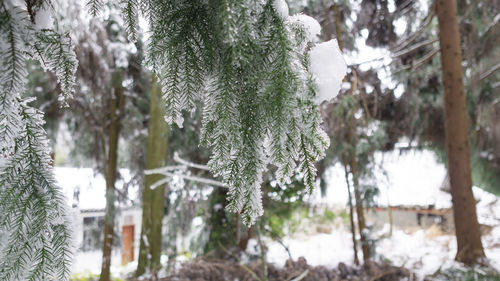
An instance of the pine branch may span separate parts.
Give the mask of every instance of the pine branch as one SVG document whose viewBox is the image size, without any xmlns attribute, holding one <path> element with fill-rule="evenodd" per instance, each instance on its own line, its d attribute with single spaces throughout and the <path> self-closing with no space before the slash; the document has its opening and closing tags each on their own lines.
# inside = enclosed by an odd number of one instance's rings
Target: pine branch
<svg viewBox="0 0 500 281">
<path fill-rule="evenodd" d="M 26 81 L 27 73 L 25 66 L 25 59 L 26 61 L 24 38 L 29 36 L 31 31 L 28 27 L 29 22 L 27 18 L 23 16 L 22 11 L 16 7 L 12 7 L 9 11 L 2 1 L 0 8 L 0 40 L 5 44 L 0 44 L 0 156 L 6 157 L 13 153 L 14 141 L 20 130 L 19 126 L 21 117 L 18 110 L 14 105 L 15 100 L 23 90 L 24 85 Z"/>
<path fill-rule="evenodd" d="M 150 0 L 142 10 L 151 11 L 150 24 L 152 34 L 149 44 L 148 63 L 155 71 L 161 82 L 166 110 L 166 120 L 182 125 L 182 110 L 192 111 L 196 101 L 201 99 L 204 105 L 201 136 L 202 145 L 211 147 L 213 152 L 208 165 L 215 176 L 220 176 L 229 188 L 227 210 L 240 213 L 244 211 L 244 221 L 251 225 L 262 213 L 261 190 L 262 174 L 268 163 L 278 167 L 276 175 L 281 184 L 286 184 L 296 172 L 297 162 L 305 175 L 304 179 L 308 188 L 312 188 L 316 171 L 313 163 L 323 157 L 328 141 L 319 125 L 320 119 L 318 106 L 314 103 L 315 91 L 308 81 L 308 64 L 303 62 L 308 38 L 306 26 L 297 22 L 285 20 L 275 9 L 271 0 L 264 3 L 257 1 L 168 1 Z M 204 93 L 199 95 L 203 87 Z"/>
<path fill-rule="evenodd" d="M 1 152 L 0 171 L 0 243 L 0 280 L 67 280 L 70 274 L 72 253 L 70 238 L 69 222 L 64 199 L 59 188 L 55 185 L 50 164 L 48 142 L 43 126 L 42 114 L 27 105 L 29 100 L 20 101 L 19 96 L 24 90 L 27 75 L 26 66 L 27 54 L 38 53 L 38 59 L 56 71 L 64 90 L 68 93 L 74 82 L 72 78 L 76 67 L 76 60 L 72 60 L 68 53 L 70 42 L 50 30 L 35 31 L 25 12 L 11 3 L 1 2 L 0 7 L 0 145 Z"/>
<path fill-rule="evenodd" d="M 87 0 L 86 5 L 88 9 L 90 14 L 95 17 L 96 16 L 99 14 L 103 6 L 103 0 Z"/>
<path fill-rule="evenodd" d="M 75 79 L 75 75 L 78 63 L 74 52 L 70 43 L 69 35 L 63 35 L 51 30 L 43 30 L 36 33 L 36 42 L 34 43 L 34 47 L 39 55 L 38 59 L 42 61 L 42 64 L 46 70 L 50 70 L 54 72 L 58 79 L 58 83 L 60 83 L 62 91 L 62 95 L 59 96 L 59 100 L 66 105 L 68 100 L 72 97 L 74 91 Z"/>
<path fill-rule="evenodd" d="M 27 105 L 27 101 L 22 101 L 16 105 L 21 108 L 23 134 L 16 138 L 16 151 L 0 168 L 0 211 L 3 215 L 0 219 L 0 230 L 2 241 L 0 248 L 5 250 L 0 251 L 0 280 L 67 280 L 70 274 L 72 253 L 70 238 L 69 221 L 64 199 L 60 190 L 55 184 L 50 164 L 51 160 L 48 151 L 48 144 L 43 127 L 42 114 Z"/>
<path fill-rule="evenodd" d="M 126 25 L 126 30 L 128 34 L 129 38 L 130 41 L 135 42 L 137 39 L 138 16 L 139 9 L 139 5 L 138 0 L 121 0 L 120 4 L 121 8 L 122 15 Z"/>
</svg>

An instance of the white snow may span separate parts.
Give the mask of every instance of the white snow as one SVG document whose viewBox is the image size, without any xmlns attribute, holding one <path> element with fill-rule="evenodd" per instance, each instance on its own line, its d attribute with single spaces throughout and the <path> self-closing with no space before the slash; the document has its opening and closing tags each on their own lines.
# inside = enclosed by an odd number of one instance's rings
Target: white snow
<svg viewBox="0 0 500 281">
<path fill-rule="evenodd" d="M 376 203 L 382 206 L 386 206 L 388 202 L 393 206 L 413 206 L 417 205 L 424 206 L 433 205 L 437 208 L 447 208 L 451 206 L 451 196 L 447 193 L 439 189 L 446 175 L 446 170 L 443 164 L 438 163 L 434 153 L 430 151 L 422 150 L 424 151 L 411 151 L 402 153 L 395 151 L 375 154 L 375 176 L 377 184 L 380 190 L 380 194 L 376 199 Z M 316 189 L 312 201 L 319 202 L 332 206 L 346 206 L 348 197 L 345 179 L 344 168 L 341 164 L 337 163 L 326 171 L 327 175 L 327 185 L 328 185 L 326 197 L 322 198 L 318 188 Z"/>
<path fill-rule="evenodd" d="M 102 260 L 102 251 L 96 250 L 98 251 L 77 252 L 75 260 L 73 264 L 73 273 L 84 273 L 86 272 L 94 274 L 99 274 L 101 270 Z M 130 273 L 136 270 L 137 266 L 137 258 L 135 261 L 131 262 L 124 266 L 121 265 L 121 253 L 118 251 L 112 251 L 111 258 L 111 265 L 110 269 L 113 277 L 120 277 L 125 276 Z M 138 254 L 135 254 L 136 259 Z"/>
<path fill-rule="evenodd" d="M 42 7 L 36 12 L 35 19 L 35 24 L 36 28 L 40 30 L 43 29 L 49 29 L 53 27 L 53 21 L 50 9 L 50 7 Z"/>
<path fill-rule="evenodd" d="M 381 206 L 421 206 L 426 207 L 432 205 L 437 209 L 448 208 L 452 206 L 450 194 L 440 189 L 446 177 L 446 170 L 443 164 L 438 162 L 433 151 L 424 150 L 420 151 L 410 151 L 402 153 L 395 151 L 383 153 L 379 152 L 375 154 L 375 176 L 377 185 L 381 192 L 375 199 L 377 204 Z M 322 197 L 318 188 L 314 192 L 310 202 L 322 203 L 332 207 L 342 207 L 347 205 L 347 187 L 345 180 L 344 167 L 338 163 L 326 170 L 327 176 L 327 189 L 326 197 Z M 474 185 L 473 192 L 478 203 L 477 210 L 479 222 L 483 224 L 487 224 L 493 221 L 500 221 L 500 206 L 498 197 L 479 188 Z"/>
<path fill-rule="evenodd" d="M 440 188 L 446 176 L 446 170 L 443 164 L 438 162 L 433 152 L 424 150 L 406 152 L 401 154 L 397 151 L 375 154 L 376 166 L 385 168 L 377 168 L 375 174 L 380 190 L 380 195 L 376 198 L 378 205 L 386 206 L 389 201 L 391 205 L 414 206 L 418 205 L 423 206 L 433 205 L 437 208 L 451 208 L 451 196 Z M 413 231 L 395 228 L 391 237 L 380 240 L 376 247 L 377 257 L 389 259 L 394 265 L 406 267 L 417 273 L 418 280 L 422 280 L 425 275 L 432 274 L 441 267 L 448 268 L 456 265 L 454 258 L 456 254 L 456 239 L 454 235 L 444 235 L 434 228 Z M 292 236 L 283 239 L 284 244 L 288 247 L 294 260 L 303 255 L 310 265 L 323 265 L 329 267 L 335 267 L 341 262 L 353 264 L 351 235 L 348 228 L 341 225 L 332 227 L 332 232 L 328 234 L 320 233 L 310 233 L 311 227 L 305 227 Z M 500 201 L 498 197 L 477 187 L 473 187 L 473 193 L 478 202 L 476 206 L 479 223 L 488 225 L 492 227 L 491 232 L 482 237 L 486 255 L 493 267 L 500 269 L 500 210 Z M 347 204 L 347 187 L 345 181 L 344 168 L 338 164 L 327 170 L 327 193 L 325 198 L 321 198 L 319 190 L 315 190 L 310 202 L 325 204 L 331 207 L 344 209 Z M 288 255 L 282 246 L 276 242 L 270 242 L 267 256 L 268 260 L 282 267 Z M 379 236 L 388 233 L 388 225 L 379 232 Z"/>
<path fill-rule="evenodd" d="M 106 199 L 105 195 L 106 189 L 106 185 L 105 180 L 102 174 L 96 174 L 92 168 L 79 168 L 59 167 L 55 167 L 54 171 L 57 184 L 61 187 L 68 201 L 69 206 L 78 203 L 78 208 L 81 210 L 104 209 L 106 205 Z M 120 174 L 125 180 L 118 180 L 116 186 L 119 190 L 123 188 L 124 183 L 130 180 L 131 175 L 128 169 L 120 169 Z M 137 187 L 134 187 L 129 190 L 129 198 L 134 198 L 138 192 Z M 79 189 L 79 198 L 78 202 L 74 201 L 74 191 Z"/>
<path fill-rule="evenodd" d="M 477 202 L 476 206 L 478 221 L 481 224 L 491 225 L 500 224 L 500 201 L 499 197 L 495 196 L 495 195 L 474 186 L 473 189 L 474 196 Z M 499 232 L 497 236 L 500 242 L 500 227 Z"/>
<path fill-rule="evenodd" d="M 282 19 L 284 19 L 288 18 L 289 14 L 289 9 L 287 4 L 285 0 L 275 0 L 273 3 L 273 7 L 278 14 Z"/>
<path fill-rule="evenodd" d="M 456 254 L 456 236 L 435 234 L 435 229 L 431 228 L 426 230 L 422 229 L 413 232 L 395 228 L 391 237 L 381 239 L 376 246 L 377 259 L 389 259 L 393 265 L 407 267 L 417 274 L 418 280 L 422 280 L 425 275 L 433 274 L 440 268 L 446 269 L 456 265 L 454 258 Z M 294 261 L 300 257 L 304 257 L 309 265 L 316 266 L 322 265 L 331 268 L 336 267 L 341 262 L 353 265 L 352 237 L 348 229 L 343 227 L 337 227 L 329 234 L 321 233 L 283 238 L 283 243 L 288 247 Z M 482 239 L 486 254 L 493 267 L 500 269 L 500 247 L 496 246 L 500 241 L 500 227 L 498 224 L 489 234 L 485 235 Z M 282 267 L 289 256 L 283 246 L 276 242 L 268 242 L 267 261 Z M 358 258 L 362 259 L 361 251 L 358 251 Z M 386 229 L 382 230 L 387 233 Z"/>
<path fill-rule="evenodd" d="M 296 15 L 290 16 L 288 20 L 292 23 L 300 24 L 304 29 L 305 33 L 306 41 L 309 42 L 314 42 L 318 40 L 318 35 L 320 35 L 321 31 L 321 26 L 317 20 L 309 16 L 302 14 L 298 14 Z"/>
<path fill-rule="evenodd" d="M 340 261 L 349 264 L 353 264 L 352 243 L 352 239 L 348 230 L 338 229 L 338 231 L 334 231 L 330 234 L 321 233 L 310 236 L 297 237 L 291 238 L 288 237 L 283 239 L 283 242 L 289 249 L 293 259 L 295 260 L 301 257 L 305 257 L 309 265 L 322 265 L 330 267 L 336 267 Z M 283 266 L 286 260 L 289 258 L 287 253 L 283 246 L 276 242 L 268 242 L 267 260 L 271 263 L 274 263 L 279 266 Z"/>
<path fill-rule="evenodd" d="M 310 52 L 310 68 L 316 80 L 317 86 L 317 93 L 316 102 L 319 104 L 324 101 L 329 101 L 338 95 L 343 79 L 347 72 L 347 66 L 340 50 L 336 38 L 329 41 L 315 45 Z"/>
</svg>

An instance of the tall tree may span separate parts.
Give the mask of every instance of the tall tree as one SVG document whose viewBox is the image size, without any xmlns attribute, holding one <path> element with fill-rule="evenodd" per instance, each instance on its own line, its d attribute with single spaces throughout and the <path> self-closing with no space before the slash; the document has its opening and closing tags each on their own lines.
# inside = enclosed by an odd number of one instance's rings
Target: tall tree
<svg viewBox="0 0 500 281">
<path fill-rule="evenodd" d="M 485 256 L 482 245 L 479 226 L 476 213 L 475 200 L 473 196 L 469 154 L 468 123 L 465 92 L 463 80 L 462 59 L 457 11 L 457 5 L 455 0 L 438 0 L 437 5 L 437 11 L 439 26 L 439 38 L 441 50 L 442 76 L 444 88 L 445 134 L 445 142 L 454 214 L 455 228 L 457 240 L 457 252 L 456 259 L 466 264 L 472 264 L 476 263 Z"/>
<path fill-rule="evenodd" d="M 370 259 L 371 254 L 369 245 L 367 239 L 366 221 L 364 213 L 363 202 L 361 195 L 361 188 L 359 182 L 359 176 L 357 154 L 357 147 L 358 137 L 355 133 L 356 127 L 356 120 L 354 114 L 354 110 L 351 110 L 350 115 L 348 121 L 348 142 L 351 143 L 351 146 L 348 153 L 348 163 L 352 177 L 354 195 L 355 199 L 355 204 L 356 212 L 358 223 L 358 228 L 360 236 L 360 240 L 363 257 L 365 261 Z M 356 81 L 352 81 L 353 85 L 351 89 L 351 95 L 356 89 Z"/>
<path fill-rule="evenodd" d="M 139 276 L 149 271 L 154 277 L 160 266 L 160 262 L 162 239 L 162 222 L 165 206 L 165 190 L 166 184 L 162 184 L 158 186 L 152 186 L 157 182 L 163 178 L 160 174 L 145 175 L 143 195 L 142 196 L 142 224 L 138 264 L 136 275 Z M 146 159 L 146 169 L 153 169 L 166 166 L 167 160 L 169 128 L 163 117 L 161 97 L 162 97 L 161 90 L 159 85 L 154 78 L 151 89 L 150 108 L 150 116 L 148 124 L 148 133 Z"/>
<path fill-rule="evenodd" d="M 106 186 L 106 204 L 104 226 L 104 240 L 103 247 L 102 264 L 100 277 L 99 281 L 110 281 L 110 276 L 111 254 L 113 244 L 114 232 L 114 225 L 116 209 L 115 205 L 116 197 L 115 184 L 117 176 L 118 143 L 121 126 L 121 122 L 125 101 L 124 88 L 123 90 L 121 73 L 118 71 L 114 73 L 114 79 L 113 96 L 109 101 L 109 122 L 108 127 L 109 133 L 107 149 L 108 148 L 107 154 L 105 151 L 104 166 Z"/>
</svg>

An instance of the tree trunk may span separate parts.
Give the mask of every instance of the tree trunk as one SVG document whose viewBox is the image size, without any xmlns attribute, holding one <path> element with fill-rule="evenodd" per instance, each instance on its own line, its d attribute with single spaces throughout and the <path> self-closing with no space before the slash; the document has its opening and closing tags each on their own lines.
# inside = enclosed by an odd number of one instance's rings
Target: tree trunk
<svg viewBox="0 0 500 281">
<path fill-rule="evenodd" d="M 364 261 L 369 260 L 371 255 L 370 250 L 366 236 L 366 224 L 361 196 L 361 193 L 359 189 L 358 173 L 357 168 L 357 162 L 353 151 L 350 156 L 350 164 L 349 164 L 351 172 L 353 179 L 353 186 L 355 198 L 357 219 L 358 219 L 358 226 L 360 237 L 360 239 L 363 256 Z"/>
<path fill-rule="evenodd" d="M 155 277 L 161 265 L 160 261 L 162 241 L 162 221 L 164 214 L 165 192 L 166 183 L 152 189 L 152 185 L 163 178 L 163 175 L 146 175 L 145 179 L 142 203 L 143 207 L 142 220 L 142 225 L 138 263 L 136 274 L 138 276 L 142 275 L 148 271 Z M 146 169 L 153 169 L 163 167 L 167 165 L 168 142 L 168 134 L 169 130 L 168 125 L 164 120 L 161 105 L 161 90 L 155 78 L 153 79 L 150 102 L 150 117 L 148 127 L 148 136 L 146 158 Z"/>
<path fill-rule="evenodd" d="M 350 223 L 352 236 L 354 255 L 354 261 L 355 265 L 359 265 L 359 262 L 357 250 L 357 244 L 355 227 L 353 211 L 352 197 L 348 175 L 348 171 L 346 161 L 344 162 L 345 178 L 346 182 L 348 191 L 348 197 L 349 211 Z"/>
<path fill-rule="evenodd" d="M 110 109 L 109 113 L 110 119 L 109 128 L 108 155 L 104 165 L 106 185 L 106 205 L 104 227 L 104 240 L 103 247 L 102 266 L 99 281 L 110 281 L 110 274 L 111 254 L 113 242 L 115 213 L 115 184 L 117 172 L 117 159 L 119 134 L 121 126 L 120 120 L 123 110 L 125 97 L 123 93 L 123 88 L 121 84 L 122 78 L 118 77 L 114 87 L 114 96 L 110 101 Z"/>
<path fill-rule="evenodd" d="M 354 193 L 355 197 L 356 211 L 358 223 L 358 228 L 360 235 L 360 239 L 363 256 L 364 261 L 370 260 L 371 253 L 366 236 L 366 224 L 360 188 L 359 186 L 358 169 L 356 155 L 357 138 L 356 133 L 356 127 L 357 129 L 356 120 L 354 114 L 358 108 L 354 107 L 351 111 L 348 117 L 349 121 L 348 132 L 348 142 L 351 146 L 351 147 L 348 153 L 348 159 L 350 170 L 352 176 Z M 353 75 L 351 83 L 351 87 L 349 94 L 353 96 L 357 89 L 357 74 L 355 70 L 353 70 Z M 359 100 L 356 100 L 355 103 L 357 105 Z"/>
<path fill-rule="evenodd" d="M 445 141 L 453 207 L 457 245 L 457 251 L 456 260 L 470 265 L 478 262 L 484 255 L 476 212 L 475 202 L 472 191 L 472 185 L 470 165 L 468 135 L 468 122 L 462 70 L 462 59 L 456 1 L 452 0 L 437 0 L 437 10 L 439 25 L 439 35 L 441 51 L 442 73 L 444 89 L 445 135 Z"/>
</svg>

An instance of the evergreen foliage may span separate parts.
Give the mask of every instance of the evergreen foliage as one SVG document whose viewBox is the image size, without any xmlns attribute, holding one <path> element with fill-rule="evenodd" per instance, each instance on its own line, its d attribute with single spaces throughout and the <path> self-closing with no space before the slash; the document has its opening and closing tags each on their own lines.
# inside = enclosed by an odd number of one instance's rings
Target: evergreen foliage
<svg viewBox="0 0 500 281">
<path fill-rule="evenodd" d="M 42 9 L 46 9 L 50 5 L 44 1 L 38 1 L 37 5 L 26 7 L 28 12 L 10 1 L 3 1 L 0 5 L 0 178 L 0 211 L 3 215 L 0 219 L 0 280 L 68 280 L 72 254 L 70 239 L 69 223 L 64 199 L 53 178 L 48 143 L 43 126 L 42 114 L 27 105 L 29 101 L 21 98 L 27 79 L 26 63 L 28 59 L 36 59 L 48 70 L 53 71 L 59 79 L 65 98 L 71 95 L 77 63 L 66 36 L 51 29 L 42 28 L 44 18 L 36 19 L 35 14 Z"/>
<path fill-rule="evenodd" d="M 70 233 L 65 201 L 60 190 L 55 184 L 50 163 L 48 144 L 43 126 L 42 114 L 27 105 L 28 100 L 22 100 L 19 104 L 21 119 L 21 133 L 15 137 L 15 151 L 0 168 L 0 211 L 3 215 L 0 219 L 0 237 L 1 261 L 0 280 L 48 280 L 52 278 L 59 280 L 65 280 L 69 274 L 72 254 L 70 239 Z"/>
<path fill-rule="evenodd" d="M 246 224 L 252 224 L 262 213 L 261 191 L 262 173 L 269 164 L 277 166 L 277 177 L 280 183 L 288 183 L 297 168 L 304 174 L 304 180 L 308 189 L 312 189 L 316 172 L 314 162 L 324 156 L 324 151 L 329 144 L 327 137 L 320 127 L 320 115 L 315 99 L 315 82 L 308 68 L 309 64 L 306 49 L 307 43 L 312 40 L 304 23 L 293 17 L 284 18 L 274 9 L 274 1 L 221 1 L 206 0 L 202 1 L 151 1 L 133 2 L 128 7 L 141 7 L 141 11 L 148 20 L 151 34 L 148 44 L 147 62 L 161 82 L 167 122 L 183 126 L 182 110 L 193 112 L 197 101 L 204 103 L 201 143 L 213 150 L 209 165 L 214 174 L 221 177 L 230 186 L 228 210 L 235 212 L 244 212 Z M 128 18 L 134 13 L 130 11 L 123 14 L 132 38 L 135 31 L 133 19 Z"/>
<path fill-rule="evenodd" d="M 34 46 L 39 56 L 37 59 L 42 62 L 42 66 L 46 69 L 53 70 L 58 79 L 58 83 L 60 84 L 63 95 L 59 96 L 59 100 L 64 103 L 70 98 L 72 97 L 73 90 L 75 83 L 75 74 L 77 66 L 77 62 L 70 43 L 69 35 L 64 35 L 51 30 L 44 29 L 35 34 L 36 38 Z"/>
<path fill-rule="evenodd" d="M 314 162 L 322 157 L 330 141 L 320 127 L 321 120 L 318 108 L 315 77 L 309 69 L 308 51 L 315 36 L 301 17 L 288 17 L 282 6 L 277 8 L 274 0 L 230 1 L 204 0 L 200 1 L 178 0 L 124 0 L 118 2 L 131 40 L 137 39 L 138 19 L 141 14 L 149 21 L 149 37 L 146 62 L 152 68 L 162 87 L 165 114 L 167 121 L 183 125 L 182 111 L 194 112 L 197 103 L 203 103 L 201 143 L 213 151 L 209 165 L 214 174 L 221 177 L 230 188 L 228 210 L 244 214 L 245 223 L 252 224 L 262 212 L 261 191 L 262 174 L 270 163 L 278 168 L 276 176 L 281 184 L 288 183 L 297 170 L 302 174 L 307 190 L 312 189 L 316 172 Z M 64 201 L 52 175 L 46 137 L 40 113 L 27 105 L 28 101 L 21 98 L 27 81 L 26 61 L 30 59 L 38 60 L 44 69 L 54 72 L 62 89 L 61 102 L 65 104 L 72 95 L 77 64 L 69 36 L 61 32 L 57 20 L 52 23 L 52 16 L 58 17 L 50 0 L 32 2 L 2 1 L 0 5 L 0 172 L 0 209 L 3 215 L 0 221 L 0 280 L 67 280 L 71 255 L 70 236 Z M 92 15 L 96 15 L 106 4 L 103 0 L 89 0 L 87 4 Z"/>
</svg>

